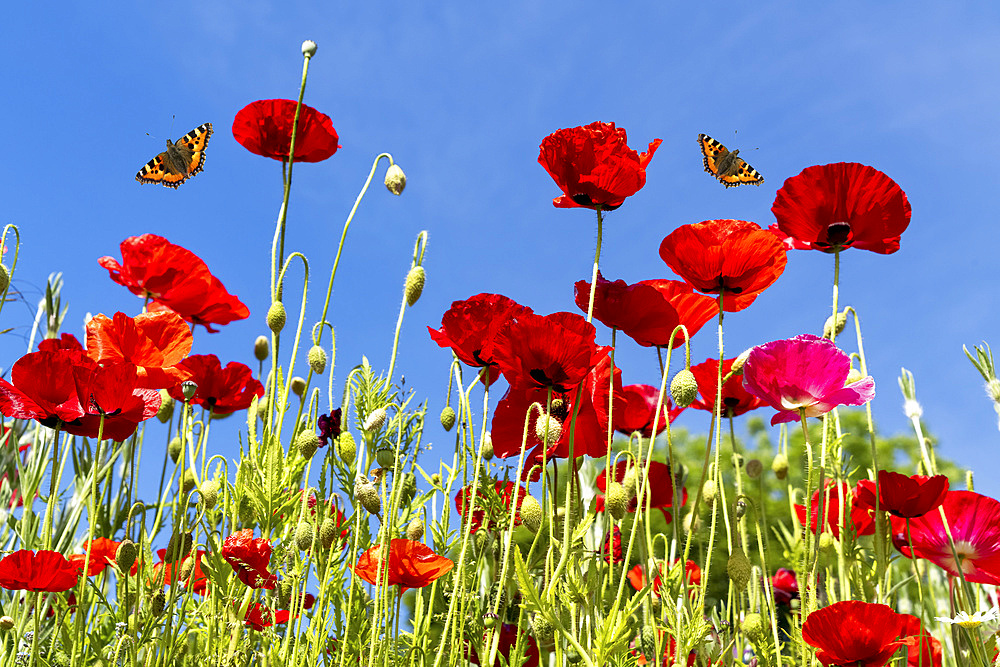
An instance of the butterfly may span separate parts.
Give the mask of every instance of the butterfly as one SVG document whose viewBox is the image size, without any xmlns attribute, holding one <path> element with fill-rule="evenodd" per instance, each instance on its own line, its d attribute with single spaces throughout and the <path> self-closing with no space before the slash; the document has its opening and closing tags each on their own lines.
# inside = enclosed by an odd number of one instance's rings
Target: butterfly
<svg viewBox="0 0 1000 667">
<path fill-rule="evenodd" d="M 698 134 L 698 140 L 699 146 L 704 156 L 704 163 L 705 171 L 713 175 L 726 187 L 736 187 L 742 184 L 749 184 L 760 185 L 764 180 L 762 175 L 738 156 L 739 150 L 730 151 L 719 142 L 705 134 Z"/>
<path fill-rule="evenodd" d="M 136 175 L 136 180 L 140 183 L 160 183 L 166 187 L 177 188 L 189 178 L 202 170 L 205 159 L 205 148 L 213 131 L 212 123 L 205 123 L 186 134 L 175 143 L 167 140 L 167 148 L 147 163 Z"/>
</svg>

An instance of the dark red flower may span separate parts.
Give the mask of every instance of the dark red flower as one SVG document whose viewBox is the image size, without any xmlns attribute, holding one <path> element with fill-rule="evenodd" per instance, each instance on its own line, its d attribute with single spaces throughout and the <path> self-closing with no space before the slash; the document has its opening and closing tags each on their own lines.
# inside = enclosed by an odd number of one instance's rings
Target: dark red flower
<svg viewBox="0 0 1000 667">
<path fill-rule="evenodd" d="M 531 389 L 551 389 L 555 393 L 566 393 L 576 388 L 609 352 L 611 348 L 595 345 L 596 329 L 582 317 L 573 313 L 562 312 L 544 316 L 524 312 L 512 321 L 497 334 L 494 340 L 493 357 L 501 372 L 512 387 Z"/>
<path fill-rule="evenodd" d="M 221 555 L 233 568 L 241 582 L 254 589 L 273 589 L 277 582 L 277 577 L 268 571 L 272 549 L 270 542 L 263 538 L 253 539 L 253 529 L 245 529 L 226 537 L 221 550 Z"/>
<path fill-rule="evenodd" d="M 84 347 L 74 335 L 67 333 L 62 333 L 59 338 L 50 338 L 40 341 L 38 347 L 38 351 L 50 351 L 67 350 L 79 352 L 84 352 Z"/>
<path fill-rule="evenodd" d="M 802 625 L 802 636 L 804 641 L 817 649 L 816 658 L 826 666 L 884 667 L 899 648 L 906 643 L 901 637 L 906 637 L 908 620 L 906 615 L 896 613 L 890 606 L 853 600 L 835 603 L 811 613 Z"/>
<path fill-rule="evenodd" d="M 167 312 L 142 314 L 132 318 L 119 311 L 112 319 L 102 314 L 93 317 L 87 325 L 87 351 L 91 358 L 102 364 L 119 361 L 130 363 L 138 367 L 139 387 L 153 389 L 168 388 L 186 379 L 188 374 L 177 366 L 190 352 L 193 339 L 190 329 L 179 315 Z"/>
<path fill-rule="evenodd" d="M 757 296 L 773 283 L 783 272 L 787 261 L 784 245 L 772 234 L 762 229 L 755 223 L 741 220 L 721 219 L 685 225 L 677 228 L 662 241 L 659 251 L 662 259 L 671 269 L 698 290 L 707 294 L 718 294 L 724 289 L 724 310 L 730 312 L 742 310 L 749 306 Z"/>
<path fill-rule="evenodd" d="M 331 439 L 337 439 L 341 431 L 341 420 L 342 408 L 337 408 L 329 414 L 323 414 L 318 417 L 317 422 L 317 426 L 320 431 L 319 435 L 320 447 L 325 447 Z"/>
<path fill-rule="evenodd" d="M 614 427 L 616 431 L 628 435 L 637 431 L 647 438 L 652 437 L 653 421 L 657 422 L 656 430 L 657 434 L 666 429 L 668 423 L 672 423 L 684 409 L 674 406 L 668 392 L 660 409 L 660 415 L 656 420 L 656 407 L 659 400 L 659 388 L 648 385 L 635 384 L 623 387 L 622 392 L 623 400 L 615 404 L 613 414 Z"/>
<path fill-rule="evenodd" d="M 771 583 L 773 590 L 775 602 L 779 605 L 789 605 L 791 600 L 799 597 L 799 587 L 796 576 L 794 571 L 786 568 L 779 568 L 771 578 Z"/>
<path fill-rule="evenodd" d="M 526 642 L 523 657 L 524 663 L 518 663 L 510 654 L 515 647 L 518 633 L 518 626 L 511 624 L 501 624 L 499 634 L 498 656 L 495 663 L 495 667 L 500 667 L 501 663 L 500 656 L 503 656 L 505 660 L 502 664 L 521 664 L 521 667 L 540 667 L 540 654 L 534 638 L 530 633 L 524 633 Z M 469 658 L 470 662 L 478 665 L 482 664 L 473 646 L 469 646 Z"/>
<path fill-rule="evenodd" d="M 619 526 L 615 525 L 612 532 L 607 535 L 602 548 L 602 552 L 605 562 L 609 564 L 614 563 L 616 564 L 624 562 L 624 556 L 622 550 L 622 541 L 621 532 Z"/>
<path fill-rule="evenodd" d="M 126 287 L 136 295 L 151 300 L 150 311 L 171 310 L 180 315 L 185 321 L 205 326 L 209 332 L 215 332 L 211 325 L 222 325 L 249 317 L 249 310 L 238 298 L 230 294 L 199 257 L 185 248 L 172 244 L 165 238 L 151 234 L 126 238 L 121 244 L 122 264 L 108 255 L 97 260 L 101 266 L 107 269 L 112 280 Z"/>
<path fill-rule="evenodd" d="M 90 550 L 90 559 L 87 576 L 93 576 L 102 572 L 109 566 L 114 566 L 117 549 L 120 542 L 101 537 L 95 539 Z M 87 556 L 85 553 L 71 555 L 67 560 L 76 567 L 78 572 L 82 574 Z M 85 541 L 83 548 L 86 552 L 88 543 Z"/>
<path fill-rule="evenodd" d="M 812 248 L 828 252 L 854 247 L 888 255 L 898 250 L 900 237 L 910 222 L 911 208 L 904 192 L 892 179 L 872 167 L 856 163 L 837 163 L 807 167 L 798 175 L 787 179 L 777 194 L 772 208 L 779 229 L 799 247 Z"/>
<path fill-rule="evenodd" d="M 653 460 L 650 464 L 647 485 L 649 496 L 650 507 L 660 509 L 668 523 L 672 520 L 671 509 L 674 495 L 674 481 L 669 464 Z M 622 482 L 630 465 L 630 461 L 622 459 L 614 467 L 614 477 L 617 482 Z M 603 494 L 606 490 L 605 472 L 603 468 L 596 479 L 596 485 Z M 628 512 L 635 512 L 639 505 L 640 499 L 636 497 L 631 499 L 628 508 Z M 681 506 L 685 505 L 688 498 L 687 490 L 681 487 Z M 598 511 L 603 511 L 603 496 L 598 495 Z"/>
<path fill-rule="evenodd" d="M 296 101 L 284 99 L 271 99 L 252 102 L 237 113 L 232 128 L 234 138 L 252 153 L 277 160 L 288 161 L 291 144 L 292 130 L 295 125 Z M 333 126 L 330 117 L 302 103 L 300 108 L 295 143 L 294 162 L 319 162 L 332 156 L 337 150 L 339 137 Z"/>
<path fill-rule="evenodd" d="M 20 590 L 58 592 L 69 590 L 77 584 L 79 579 L 79 569 L 71 563 L 61 554 L 54 551 L 40 550 L 36 552 L 29 550 L 18 550 L 0 559 L 0 587 L 10 590 Z"/>
<path fill-rule="evenodd" d="M 197 383 L 196 391 L 190 403 L 208 408 L 214 415 L 224 416 L 249 407 L 255 397 L 260 399 L 264 394 L 264 387 L 253 375 L 251 369 L 244 364 L 237 362 L 231 362 L 223 369 L 217 355 L 191 355 L 178 364 L 178 368 L 187 372 L 187 379 Z M 176 400 L 184 401 L 183 387 L 178 383 L 169 389 L 169 395 Z"/>
<path fill-rule="evenodd" d="M 543 139 L 538 160 L 565 194 L 553 200 L 554 206 L 563 208 L 584 207 L 594 209 L 613 210 L 619 207 L 627 197 L 633 195 L 645 185 L 645 169 L 661 142 L 658 138 L 650 143 L 647 152 L 640 154 L 628 147 L 626 132 L 623 128 L 616 128 L 614 123 L 595 122 L 585 126 L 561 129 Z"/>
<path fill-rule="evenodd" d="M 879 508 L 901 518 L 915 518 L 923 515 L 941 505 L 948 491 L 949 483 L 947 476 L 941 475 L 930 477 L 919 475 L 910 476 L 885 470 L 879 470 Z M 859 480 L 855 505 L 874 510 L 876 486 L 873 480 Z"/>
<path fill-rule="evenodd" d="M 871 535 L 875 530 L 874 520 L 869 510 L 851 503 L 852 493 L 848 485 L 842 482 L 839 486 L 829 481 L 825 491 L 825 498 L 822 509 L 826 516 L 826 521 L 822 528 L 818 530 L 817 525 L 819 521 L 820 505 L 820 495 L 818 490 L 813 493 L 810 512 L 810 526 L 813 533 L 830 532 L 834 538 L 840 538 L 842 524 L 840 520 L 841 494 L 844 500 L 845 507 L 850 507 L 850 515 L 845 515 L 845 519 L 850 521 L 850 526 L 853 533 L 858 536 Z M 794 504 L 796 515 L 800 524 L 805 524 L 806 509 L 804 505 Z"/>
<path fill-rule="evenodd" d="M 739 416 L 749 411 L 768 405 L 763 401 L 750 393 L 744 388 L 742 375 L 736 375 L 723 383 L 722 394 L 723 415 Z M 716 397 L 718 386 L 718 373 L 719 363 L 717 359 L 709 359 L 702 363 L 691 367 L 691 371 L 695 376 L 701 398 L 693 402 L 691 407 L 712 412 Z M 725 378 L 732 368 L 736 358 L 724 360 L 722 377 Z"/>
<path fill-rule="evenodd" d="M 451 347 L 455 354 L 463 363 L 476 368 L 488 368 L 488 380 L 484 380 L 488 386 L 499 378 L 499 370 L 493 359 L 493 340 L 502 327 L 511 319 L 531 310 L 502 295 L 482 293 L 463 301 L 455 301 L 442 317 L 442 324 L 439 330 L 428 328 L 429 335 L 441 347 Z"/>
<path fill-rule="evenodd" d="M 472 514 L 470 521 L 470 532 L 475 532 L 483 526 L 487 513 L 489 517 L 485 523 L 487 530 L 493 530 L 499 525 L 505 526 L 509 520 L 511 507 L 511 503 L 516 501 L 517 509 L 515 513 L 514 525 L 521 525 L 521 519 L 519 510 L 525 494 L 525 488 L 513 482 L 503 482 L 496 480 L 493 489 L 479 487 L 477 491 L 476 507 Z M 471 498 L 472 489 L 471 485 L 462 489 L 456 494 L 454 502 L 459 515 L 465 518 L 466 514 L 465 505 Z"/>
<path fill-rule="evenodd" d="M 388 559 L 381 577 L 379 570 L 384 560 L 380 557 L 381 545 L 372 546 L 362 554 L 353 569 L 357 575 L 370 584 L 378 585 L 383 577 L 387 577 L 387 585 L 401 585 L 400 595 L 411 588 L 420 588 L 428 585 L 451 570 L 454 565 L 453 561 L 437 554 L 423 543 L 403 538 L 391 539 Z"/>
</svg>

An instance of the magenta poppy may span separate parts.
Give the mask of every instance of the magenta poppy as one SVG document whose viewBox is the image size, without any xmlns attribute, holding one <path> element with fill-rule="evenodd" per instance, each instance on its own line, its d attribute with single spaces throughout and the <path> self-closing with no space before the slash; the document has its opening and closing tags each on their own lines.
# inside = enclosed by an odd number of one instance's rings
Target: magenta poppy
<svg viewBox="0 0 1000 667">
<path fill-rule="evenodd" d="M 281 99 L 257 100 L 240 110 L 234 120 L 232 131 L 235 139 L 249 151 L 258 155 L 282 161 L 288 161 L 297 103 L 293 100 Z M 339 148 L 339 138 L 330 117 L 302 103 L 300 110 L 293 162 L 319 162 L 332 156 Z"/>
</svg>

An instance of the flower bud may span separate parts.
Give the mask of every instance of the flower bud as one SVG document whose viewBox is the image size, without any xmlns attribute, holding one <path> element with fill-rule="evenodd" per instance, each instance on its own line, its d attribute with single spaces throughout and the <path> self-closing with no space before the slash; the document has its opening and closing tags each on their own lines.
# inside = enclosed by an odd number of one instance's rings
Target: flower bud
<svg viewBox="0 0 1000 667">
<path fill-rule="evenodd" d="M 279 333 L 285 325 L 286 321 L 286 310 L 281 301 L 274 301 L 269 308 L 266 317 L 266 323 L 270 330 L 275 333 Z"/>
<path fill-rule="evenodd" d="M 735 509 L 735 517 L 738 521 L 746 515 L 747 505 L 745 500 L 741 498 L 736 502 Z"/>
<path fill-rule="evenodd" d="M 126 539 L 120 543 L 116 551 L 115 559 L 119 572 L 124 573 L 129 572 L 137 557 L 137 548 L 133 541 Z"/>
<path fill-rule="evenodd" d="M 402 169 L 397 164 L 393 164 L 387 169 L 384 181 L 386 188 L 393 194 L 399 196 L 404 190 L 406 183 L 406 177 Z"/>
<path fill-rule="evenodd" d="M 306 551 L 311 547 L 315 533 L 312 525 L 306 521 L 301 521 L 296 528 L 295 537 L 296 545 L 300 551 Z"/>
<path fill-rule="evenodd" d="M 368 415 L 363 426 L 365 431 L 374 432 L 378 432 L 384 424 L 387 416 L 387 409 L 383 407 L 375 410 Z"/>
<path fill-rule="evenodd" d="M 919 419 L 922 415 L 922 408 L 919 402 L 914 399 L 905 399 L 903 406 L 904 415 L 909 419 Z"/>
<path fill-rule="evenodd" d="M 749 348 L 740 354 L 734 361 L 730 371 L 733 376 L 738 376 L 743 374 L 743 368 L 753 348 Z"/>
<path fill-rule="evenodd" d="M 491 461 L 494 457 L 494 448 L 491 433 L 487 432 L 485 435 L 482 447 L 482 456 L 485 461 Z"/>
<path fill-rule="evenodd" d="M 641 651 L 645 655 L 655 655 L 656 634 L 654 629 L 649 626 L 643 626 L 640 631 L 637 642 Z"/>
<path fill-rule="evenodd" d="M 417 490 L 416 479 L 416 475 L 411 472 L 402 474 L 400 482 L 400 501 L 402 505 L 408 505 L 416 495 Z"/>
<path fill-rule="evenodd" d="M 559 420 L 550 415 L 543 414 L 535 421 L 535 434 L 538 439 L 548 443 L 555 443 L 561 438 L 562 432 L 562 425 Z"/>
<path fill-rule="evenodd" d="M 182 393 L 186 400 L 190 400 L 195 396 L 198 387 L 197 383 L 191 380 L 186 380 L 181 383 Z"/>
<path fill-rule="evenodd" d="M 483 614 L 483 625 L 484 629 L 492 629 L 496 624 L 498 618 L 497 614 L 496 614 L 489 611 Z"/>
<path fill-rule="evenodd" d="M 366 478 L 360 477 L 356 480 L 354 493 L 355 497 L 366 511 L 372 514 L 380 514 L 382 507 L 381 499 L 374 485 Z"/>
<path fill-rule="evenodd" d="M 433 473 L 431 476 L 431 484 L 438 488 L 441 484 L 441 475 L 438 473 Z"/>
<path fill-rule="evenodd" d="M 838 335 L 843 332 L 847 322 L 847 311 L 846 309 L 842 312 L 837 313 L 835 323 L 833 314 L 827 318 L 824 324 L 822 337 L 832 340 L 836 334 Z"/>
<path fill-rule="evenodd" d="M 309 366 L 314 373 L 321 376 L 325 370 L 327 362 L 327 355 L 324 349 L 320 345 L 315 345 L 310 348 L 307 357 Z"/>
<path fill-rule="evenodd" d="M 630 466 L 627 469 L 623 477 L 622 485 L 627 495 L 629 501 L 636 497 L 638 485 L 638 472 L 635 466 Z"/>
<path fill-rule="evenodd" d="M 744 634 L 756 644 L 762 640 L 768 638 L 769 628 L 767 623 L 761 614 L 757 613 L 748 613 L 744 618 L 741 624 L 741 629 Z"/>
<path fill-rule="evenodd" d="M 356 444 L 354 439 L 350 432 L 344 430 L 338 437 L 336 442 L 337 452 L 342 461 L 348 466 L 354 463 L 356 456 Z"/>
<path fill-rule="evenodd" d="M 266 418 L 269 410 L 269 401 L 266 396 L 258 400 L 257 407 L 257 418 L 263 420 Z"/>
<path fill-rule="evenodd" d="M 247 497 L 243 497 L 239 503 L 238 508 L 238 517 L 243 526 L 246 527 L 253 525 L 256 521 L 256 514 L 252 503 Z"/>
<path fill-rule="evenodd" d="M 698 531 L 701 527 L 701 518 L 690 512 L 683 517 L 682 524 L 685 532 L 689 533 Z"/>
<path fill-rule="evenodd" d="M 214 508 L 218 501 L 219 489 L 219 483 L 215 481 L 210 481 L 203 483 L 200 489 L 201 500 L 205 508 L 210 509 Z"/>
<path fill-rule="evenodd" d="M 752 575 L 752 565 L 740 546 L 736 546 L 728 560 L 727 565 L 727 573 L 737 591 L 742 592 L 746 587 Z"/>
<path fill-rule="evenodd" d="M 546 644 L 553 640 L 555 631 L 553 625 L 542 615 L 536 612 L 531 621 L 531 627 L 534 634 L 539 643 Z"/>
<path fill-rule="evenodd" d="M 825 553 L 829 553 L 833 549 L 835 544 L 833 535 L 827 531 L 823 531 L 819 537 L 819 549 Z"/>
<path fill-rule="evenodd" d="M 166 552 L 163 558 L 164 563 L 170 564 L 180 560 L 186 556 L 191 550 L 193 546 L 193 536 L 189 531 L 182 534 L 173 533 L 170 538 L 168 543 Z"/>
<path fill-rule="evenodd" d="M 565 654 L 567 662 L 571 664 L 578 664 L 582 661 L 582 657 L 575 647 L 571 645 L 567 649 Z"/>
<path fill-rule="evenodd" d="M 199 558 L 198 554 L 196 553 L 191 556 L 183 560 L 183 561 L 178 571 L 180 581 L 184 581 L 189 580 L 194 570 Z"/>
<path fill-rule="evenodd" d="M 337 523 L 333 516 L 325 518 L 319 529 L 319 541 L 325 549 L 329 549 L 338 535 L 339 533 Z"/>
<path fill-rule="evenodd" d="M 305 379 L 299 376 L 294 376 L 290 381 L 289 386 L 292 392 L 297 396 L 301 398 L 306 390 L 306 383 Z"/>
<path fill-rule="evenodd" d="M 704 483 L 702 491 L 702 495 L 705 501 L 712 504 L 717 498 L 718 490 L 715 481 L 711 479 L 707 479 Z"/>
<path fill-rule="evenodd" d="M 392 447 L 387 446 L 381 447 L 376 451 L 376 461 L 381 468 L 391 470 L 395 467 L 396 458 L 394 450 Z"/>
<path fill-rule="evenodd" d="M 423 520 L 419 518 L 413 518 L 408 524 L 406 530 L 406 538 L 417 542 L 422 539 L 425 529 Z"/>
<path fill-rule="evenodd" d="M 526 495 L 522 501 L 520 512 L 522 523 L 531 533 L 537 533 L 542 523 L 542 509 L 537 499 L 530 495 Z"/>
<path fill-rule="evenodd" d="M 197 480 L 192 470 L 188 468 L 185 472 L 182 478 L 181 488 L 184 495 L 186 495 L 195 489 L 197 485 Z"/>
<path fill-rule="evenodd" d="M 258 361 L 262 361 L 266 360 L 269 354 L 269 339 L 263 335 L 259 335 L 256 339 L 254 345 L 254 356 Z"/>
<path fill-rule="evenodd" d="M 608 487 L 605 505 L 608 511 L 615 520 L 622 520 L 627 513 L 629 501 L 626 490 L 620 483 L 612 482 Z"/>
<path fill-rule="evenodd" d="M 163 613 L 166 603 L 166 597 L 163 590 L 159 590 L 152 596 L 151 607 L 151 611 L 154 617 L 158 617 Z"/>
<path fill-rule="evenodd" d="M 309 429 L 299 433 L 295 442 L 298 451 L 306 460 L 311 459 L 317 450 L 320 443 L 319 438 L 313 430 Z"/>
<path fill-rule="evenodd" d="M 697 398 L 698 390 L 697 380 L 692 372 L 688 369 L 683 369 L 677 373 L 671 381 L 670 392 L 674 402 L 678 407 L 685 408 L 689 406 Z"/>
<path fill-rule="evenodd" d="M 778 453 L 772 461 L 771 468 L 779 480 L 784 480 L 787 476 L 789 468 L 789 463 L 785 454 Z"/>
<path fill-rule="evenodd" d="M 415 266 L 410 269 L 405 280 L 404 293 L 408 305 L 412 307 L 419 299 L 422 293 L 426 279 L 426 270 L 421 266 Z"/>
<path fill-rule="evenodd" d="M 456 421 L 456 414 L 453 408 L 446 406 L 442 411 L 440 415 L 440 422 L 443 428 L 447 431 L 449 431 L 453 428 Z"/>
<path fill-rule="evenodd" d="M 302 44 L 301 49 L 303 54 L 306 58 L 310 58 L 316 54 L 317 46 L 315 42 L 311 40 L 305 40 Z"/>
<path fill-rule="evenodd" d="M 0 292 L 6 291 L 9 286 L 10 282 L 10 274 L 8 268 L 4 264 L 0 263 Z"/>
<path fill-rule="evenodd" d="M 756 479 L 760 477 L 763 472 L 763 465 L 761 461 L 757 459 L 750 459 L 746 464 L 746 470 L 747 474 L 750 479 Z"/>
<path fill-rule="evenodd" d="M 2 616 L 0 619 L 0 630 L 5 631 L 9 631 L 15 627 L 15 622 L 13 618 L 9 616 Z"/>
<path fill-rule="evenodd" d="M 173 398 L 169 396 L 166 389 L 161 389 L 160 392 L 161 400 L 161 404 L 157 411 L 156 416 L 161 423 L 167 423 L 172 418 L 175 402 Z"/>
<path fill-rule="evenodd" d="M 845 386 L 852 384 L 859 381 L 864 377 L 858 369 L 851 368 L 845 381 Z"/>
</svg>

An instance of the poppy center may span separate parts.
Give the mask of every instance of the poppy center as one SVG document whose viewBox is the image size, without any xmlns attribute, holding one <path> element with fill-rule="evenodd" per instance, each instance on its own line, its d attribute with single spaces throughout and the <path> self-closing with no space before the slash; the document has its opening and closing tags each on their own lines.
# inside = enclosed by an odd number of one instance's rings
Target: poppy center
<svg viewBox="0 0 1000 667">
<path fill-rule="evenodd" d="M 533 369 L 528 373 L 532 379 L 541 386 L 546 388 L 551 387 L 554 392 L 561 393 L 565 393 L 570 390 L 562 384 L 567 378 L 565 374 L 559 371 L 551 372 L 544 369 Z"/>
<path fill-rule="evenodd" d="M 844 247 L 848 245 L 851 234 L 851 225 L 847 222 L 833 222 L 827 228 L 827 243 L 833 247 Z"/>
</svg>

